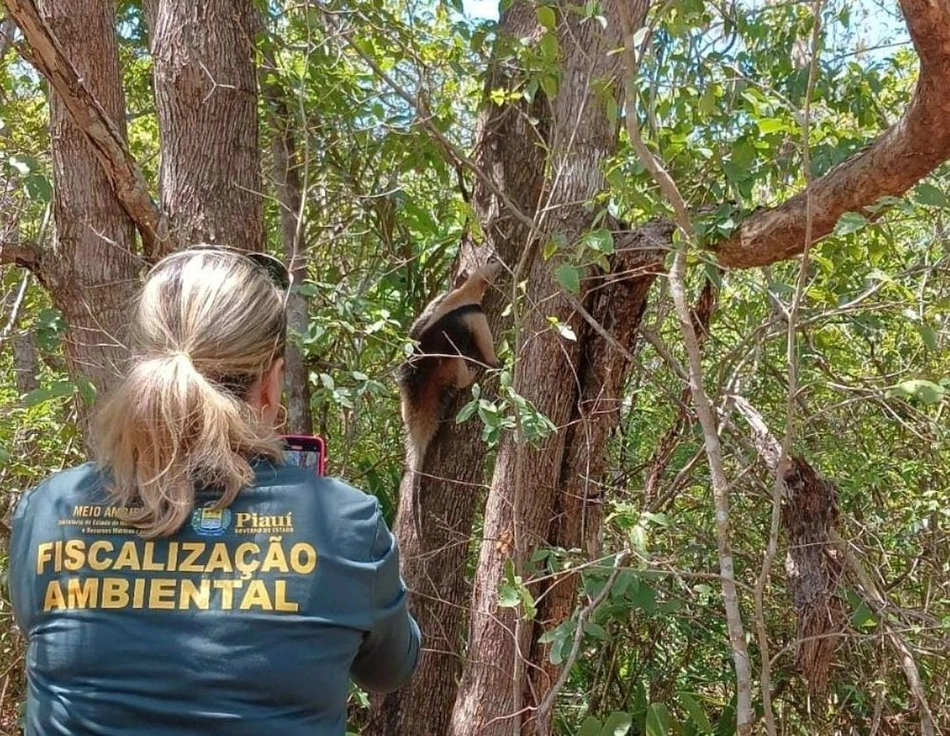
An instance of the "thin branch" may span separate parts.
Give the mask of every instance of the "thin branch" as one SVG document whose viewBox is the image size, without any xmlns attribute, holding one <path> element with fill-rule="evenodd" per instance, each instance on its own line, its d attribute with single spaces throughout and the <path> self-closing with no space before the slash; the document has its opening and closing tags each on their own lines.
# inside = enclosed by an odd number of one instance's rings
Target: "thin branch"
<svg viewBox="0 0 950 736">
<path fill-rule="evenodd" d="M 657 182 L 664 196 L 673 207 L 682 237 L 676 249 L 670 275 L 670 287 L 687 349 L 691 392 L 704 437 L 704 444 L 712 475 L 718 550 L 724 605 L 737 682 L 736 722 L 738 735 L 745 736 L 751 734 L 754 717 L 751 700 L 752 682 L 750 663 L 736 587 L 733 556 L 731 551 L 729 522 L 730 516 L 729 485 L 725 472 L 718 432 L 710 401 L 704 389 L 700 347 L 685 291 L 686 246 L 696 242 L 687 207 L 675 183 L 643 141 L 640 133 L 636 109 L 638 64 L 633 42 L 633 25 L 626 21 L 624 31 L 624 56 L 627 69 L 625 115 L 630 141 L 641 162 Z"/>
<path fill-rule="evenodd" d="M 470 170 L 489 191 L 498 198 L 519 222 L 533 232 L 537 226 L 535 220 L 523 212 L 513 200 L 479 167 L 435 125 L 431 121 L 425 110 L 420 105 L 419 100 L 382 69 L 376 61 L 362 50 L 351 38 L 349 32 L 337 23 L 336 14 L 319 3 L 311 1 L 311 5 L 323 14 L 331 28 L 339 33 L 349 48 L 354 51 L 389 88 L 419 113 L 418 122 L 443 149 L 455 165 L 460 165 Z"/>
<path fill-rule="evenodd" d="M 591 601 L 576 614 L 576 627 L 569 655 L 562 664 L 558 679 L 550 689 L 537 709 L 536 723 L 547 723 L 559 692 L 567 681 L 579 654 L 584 634 L 584 626 L 610 592 L 621 570 L 625 569 L 626 564 L 632 555 L 628 550 L 617 555 L 613 568 L 604 586 Z"/>
<path fill-rule="evenodd" d="M 148 258 L 158 257 L 172 248 L 164 220 L 158 208 L 151 198 L 145 178 L 132 156 L 120 131 L 85 85 L 82 79 L 49 27 L 42 19 L 33 0 L 0 0 L 7 8 L 10 18 L 16 22 L 27 42 L 29 48 L 18 47 L 22 56 L 44 75 L 60 97 L 77 127 L 86 135 L 98 158 L 119 202 L 141 233 L 145 253 Z"/>
<path fill-rule="evenodd" d="M 20 310 L 24 302 L 25 296 L 29 285 L 31 273 L 28 270 L 23 276 L 6 325 L 0 335 L 0 349 L 3 346 L 10 334 L 15 328 L 19 318 Z"/>
<path fill-rule="evenodd" d="M 899 658 L 911 691 L 920 709 L 922 736 L 934 736 L 936 732 L 933 715 L 913 656 L 906 642 L 888 621 L 885 610 L 889 604 L 884 595 L 852 551 L 849 544 L 832 530 L 831 539 L 841 553 L 846 563 L 859 582 L 866 595 L 866 600 L 877 613 L 880 623 Z"/>
<path fill-rule="evenodd" d="M 783 498 L 787 493 L 785 474 L 795 434 L 795 413 L 798 388 L 798 363 L 797 336 L 800 307 L 806 286 L 814 218 L 810 148 L 811 100 L 817 79 L 821 28 L 821 14 L 822 0 L 815 0 L 812 10 L 813 19 L 810 49 L 811 56 L 802 119 L 803 165 L 806 182 L 805 232 L 802 257 L 795 289 L 787 315 L 786 351 L 788 368 L 788 380 L 785 430 L 774 472 L 771 497 L 772 509 L 767 546 L 754 592 L 754 616 L 760 651 L 760 686 L 763 704 L 763 716 L 768 736 L 777 736 L 772 698 L 771 660 L 768 634 L 764 613 L 764 597 L 772 566 L 777 553 Z"/>
<path fill-rule="evenodd" d="M 914 95 L 903 117 L 877 138 L 869 148 L 834 168 L 797 195 L 777 207 L 757 212 L 746 219 L 732 237 L 712 245 L 723 267 L 746 268 L 765 265 L 792 257 L 834 230 L 840 216 L 847 212 L 859 212 L 885 196 L 900 196 L 950 157 L 950 97 L 945 93 L 950 81 L 950 2 L 946 0 L 901 0 L 901 8 L 920 61 L 920 73 Z M 810 197 L 813 214 L 812 232 L 806 235 Z"/>
</svg>

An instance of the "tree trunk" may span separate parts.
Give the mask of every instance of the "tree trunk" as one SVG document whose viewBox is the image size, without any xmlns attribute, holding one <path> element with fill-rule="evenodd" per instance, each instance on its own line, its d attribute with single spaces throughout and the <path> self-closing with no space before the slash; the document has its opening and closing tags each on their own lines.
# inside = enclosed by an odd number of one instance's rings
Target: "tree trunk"
<svg viewBox="0 0 950 736">
<path fill-rule="evenodd" d="M 263 249 L 262 191 L 258 131 L 253 8 L 250 0 L 151 0 L 147 14 L 150 22 L 156 106 L 160 130 L 162 203 L 172 239 L 182 247 L 202 242 L 228 245 L 255 252 Z"/>
<path fill-rule="evenodd" d="M 592 560 L 600 555 L 599 541 L 603 514 L 603 484 L 607 458 L 606 446 L 610 436 L 619 423 L 622 393 L 633 365 L 625 354 L 618 350 L 586 323 L 578 337 L 582 358 L 578 372 L 581 394 L 565 437 L 565 452 L 561 467 L 560 489 L 555 502 L 550 545 L 566 549 L 580 548 Z M 664 256 L 671 246 L 672 224 L 657 223 L 644 226 L 618 239 L 616 256 L 612 260 L 611 274 L 600 277 L 589 292 L 585 305 L 591 315 L 628 353 L 633 350 L 650 288 L 661 270 Z M 568 572 L 546 583 L 539 593 L 543 596 L 534 631 L 531 654 L 531 706 L 542 703 L 558 679 L 560 668 L 548 660 L 549 646 L 540 644 L 537 639 L 546 630 L 553 629 L 574 613 L 579 578 L 575 572 Z M 552 709 L 526 722 L 528 734 L 550 734 Z"/>
<path fill-rule="evenodd" d="M 39 385 L 37 377 L 39 367 L 37 357 L 37 348 L 35 335 L 34 331 L 16 331 L 12 337 L 12 345 L 13 349 L 15 381 L 18 393 L 25 394 L 37 389 Z"/>
<path fill-rule="evenodd" d="M 307 257 L 306 242 L 303 237 L 303 188 L 299 172 L 301 164 L 294 132 L 294 117 L 289 109 L 287 92 L 277 81 L 267 81 L 262 75 L 261 84 L 262 95 L 270 108 L 270 121 L 275 131 L 271 145 L 274 183 L 277 193 L 281 239 L 287 263 L 292 273 L 294 284 L 301 284 L 307 278 Z M 309 368 L 298 345 L 291 339 L 285 351 L 286 364 L 285 381 L 287 400 L 287 431 L 297 434 L 312 434 L 313 430 Z M 288 324 L 291 331 L 299 335 L 307 335 L 309 320 L 306 298 L 293 290 L 288 299 Z M 278 71 L 272 49 L 266 48 L 264 54 L 265 65 L 274 75 Z"/>
<path fill-rule="evenodd" d="M 564 493 L 562 468 L 571 466 L 575 449 L 568 445 L 568 428 L 578 402 L 577 385 L 584 380 L 584 345 L 563 338 L 547 322 L 552 314 L 582 335 L 579 317 L 563 288 L 553 279 L 551 264 L 535 259 L 528 274 L 529 304 L 544 304 L 543 310 L 528 311 L 521 329 L 530 340 L 530 348 L 519 355 L 514 388 L 559 428 L 536 448 L 506 438 L 500 449 L 485 514 L 485 528 L 473 594 L 469 657 L 453 713 L 452 734 L 511 734 L 522 717 L 522 694 L 527 685 L 523 657 L 531 651 L 531 625 L 518 620 L 519 610 L 498 607 L 498 592 L 508 560 L 514 559 L 516 573 L 522 570 L 533 549 L 548 542 L 558 494 Z M 582 22 L 567 2 L 557 22 L 561 83 L 552 105 L 551 185 L 543 207 L 552 214 L 543 224 L 545 232 L 561 232 L 569 245 L 591 226 L 592 215 L 584 208 L 605 186 L 602 166 L 617 144 L 617 127 L 607 114 L 607 99 L 619 104 L 621 88 L 621 56 L 615 52 L 621 45 L 621 0 L 614 0 L 601 6 L 607 25 Z M 583 443 L 575 450 L 596 458 L 602 451 L 605 433 L 591 446 Z M 635 16 L 642 22 L 647 3 L 636 5 Z M 646 288 L 631 309 L 638 316 Z"/>
<path fill-rule="evenodd" d="M 136 283 L 137 265 L 130 251 L 134 238 L 134 226 L 119 203 L 90 143 L 72 120 L 58 93 L 50 92 L 50 117 L 54 187 L 53 209 L 55 225 L 52 252 L 45 253 L 39 265 L 40 277 L 68 324 L 65 347 L 71 376 L 86 375 L 100 391 L 109 389 L 116 381 L 126 354 L 124 329 Z M 115 38 L 114 3 L 109 0 L 72 0 L 68 3 L 46 0 L 40 7 L 41 14 L 78 71 L 88 89 L 125 138 L 125 106 Z"/>
<path fill-rule="evenodd" d="M 466 651 L 465 638 L 470 587 L 467 575 L 473 522 L 484 493 L 486 447 L 481 438 L 481 425 L 475 418 L 459 426 L 452 418 L 471 396 L 463 392 L 458 398 L 425 457 L 418 489 L 421 496 L 423 539 L 416 537 L 412 523 L 411 476 L 403 477 L 395 532 L 401 547 L 404 577 L 411 592 L 412 609 L 424 634 L 424 654 L 416 674 L 404 689 L 376 700 L 367 734 L 374 736 L 446 735 Z M 497 105 L 489 100 L 491 90 L 514 88 L 524 81 L 512 68 L 506 46 L 509 40 L 538 34 L 534 7 L 519 1 L 500 15 L 499 37 L 488 72 L 478 124 L 474 158 L 481 171 L 492 172 L 492 181 L 527 217 L 532 217 L 541 196 L 548 107 L 541 92 L 531 103 Z M 515 263 L 528 238 L 528 229 L 481 179 L 476 179 L 471 198 L 486 240 L 483 249 L 498 254 L 505 263 Z M 487 292 L 483 305 L 496 334 L 508 299 L 502 285 Z M 462 249 L 463 267 L 470 268 L 479 258 L 471 245 Z"/>
</svg>

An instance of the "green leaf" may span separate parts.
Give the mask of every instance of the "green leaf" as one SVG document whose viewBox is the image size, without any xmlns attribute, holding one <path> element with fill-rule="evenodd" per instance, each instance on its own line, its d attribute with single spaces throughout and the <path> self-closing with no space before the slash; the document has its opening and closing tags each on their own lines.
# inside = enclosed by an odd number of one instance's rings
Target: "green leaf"
<svg viewBox="0 0 950 736">
<path fill-rule="evenodd" d="M 868 224 L 868 220 L 860 214 L 855 212 L 847 212 L 840 217 L 835 228 L 835 234 L 840 235 L 847 235 L 859 231 Z"/>
<path fill-rule="evenodd" d="M 537 19 L 540 25 L 550 31 L 554 30 L 557 25 L 557 18 L 554 9 L 548 6 L 539 6 L 536 11 Z"/>
<path fill-rule="evenodd" d="M 923 205 L 938 207 L 945 207 L 948 203 L 948 198 L 940 189 L 933 185 L 925 182 L 918 185 L 916 193 L 916 201 Z"/>
<path fill-rule="evenodd" d="M 763 118 L 756 121 L 756 125 L 763 134 L 768 134 L 788 129 L 785 121 L 775 118 Z"/>
<path fill-rule="evenodd" d="M 582 242 L 587 246 L 597 251 L 606 255 L 610 255 L 614 253 L 614 240 L 613 235 L 609 230 L 603 229 L 599 229 L 590 232 L 585 235 Z"/>
<path fill-rule="evenodd" d="M 76 383 L 76 387 L 83 402 L 88 407 L 92 406 L 95 401 L 97 390 L 92 381 L 87 376 L 79 376 Z"/>
<path fill-rule="evenodd" d="M 558 58 L 559 48 L 556 34 L 550 33 L 546 33 L 541 39 L 539 43 L 539 49 L 543 60 L 553 67 Z"/>
<path fill-rule="evenodd" d="M 652 703 L 647 711 L 646 724 L 646 736 L 668 736 L 670 729 L 670 714 L 665 704 L 659 703 Z"/>
<path fill-rule="evenodd" d="M 584 624 L 583 628 L 585 633 L 594 638 L 602 641 L 607 639 L 608 635 L 606 631 L 603 627 L 596 623 L 589 621 Z"/>
<path fill-rule="evenodd" d="M 629 713 L 623 712 L 613 712 L 608 718 L 600 732 L 600 736 L 625 736 L 629 731 L 632 725 L 632 717 Z"/>
<path fill-rule="evenodd" d="M 687 711 L 694 725 L 702 732 L 708 734 L 713 733 L 713 728 L 701 704 L 693 694 L 686 692 L 681 692 L 677 695 L 679 700 Z"/>
<path fill-rule="evenodd" d="M 628 596 L 628 600 L 636 607 L 648 612 L 654 610 L 656 597 L 655 591 L 641 580 L 635 590 Z"/>
<path fill-rule="evenodd" d="M 45 176 L 38 174 L 32 174 L 25 179 L 25 184 L 28 195 L 35 201 L 42 203 L 46 203 L 50 201 L 52 194 L 52 188 L 49 181 Z"/>
<path fill-rule="evenodd" d="M 461 408 L 456 418 L 456 423 L 459 424 L 463 423 L 475 414 L 479 406 L 477 401 L 472 401 Z"/>
<path fill-rule="evenodd" d="M 577 736 L 599 736 L 603 724 L 597 719 L 589 715 L 583 722 L 577 733 Z"/>
<path fill-rule="evenodd" d="M 76 385 L 69 381 L 56 381 L 49 386 L 43 387 L 30 392 L 23 398 L 23 403 L 26 408 L 30 408 L 54 399 L 71 396 L 76 392 Z"/>
<path fill-rule="evenodd" d="M 730 160 L 736 165 L 745 169 L 750 168 L 755 161 L 757 155 L 755 147 L 746 141 L 742 141 L 735 144 L 732 149 L 730 156 Z"/>
<path fill-rule="evenodd" d="M 570 264 L 565 263 L 558 267 L 555 273 L 556 280 L 568 290 L 575 294 L 579 294 L 580 290 L 580 271 L 575 267 Z"/>
<path fill-rule="evenodd" d="M 498 606 L 505 608 L 510 608 L 517 607 L 521 600 L 518 588 L 508 583 L 502 583 L 499 587 L 499 595 Z"/>
<path fill-rule="evenodd" d="M 857 607 L 852 616 L 852 625 L 856 628 L 875 628 L 877 625 L 877 618 L 864 601 Z"/>
<path fill-rule="evenodd" d="M 744 181 L 749 178 L 749 172 L 744 168 L 730 161 L 726 161 L 723 165 L 724 172 L 730 181 L 737 183 Z"/>
<path fill-rule="evenodd" d="M 623 597 L 631 585 L 638 585 L 638 580 L 633 570 L 625 569 L 618 574 L 611 592 L 611 597 Z"/>
<path fill-rule="evenodd" d="M 930 326 L 921 324 L 918 327 L 921 337 L 926 346 L 932 351 L 938 351 L 937 332 Z"/>
<path fill-rule="evenodd" d="M 895 388 L 896 391 L 912 397 L 918 398 L 926 404 L 933 404 L 938 402 L 946 393 L 946 389 L 942 386 L 931 381 L 919 379 L 912 379 L 898 384 Z"/>
</svg>

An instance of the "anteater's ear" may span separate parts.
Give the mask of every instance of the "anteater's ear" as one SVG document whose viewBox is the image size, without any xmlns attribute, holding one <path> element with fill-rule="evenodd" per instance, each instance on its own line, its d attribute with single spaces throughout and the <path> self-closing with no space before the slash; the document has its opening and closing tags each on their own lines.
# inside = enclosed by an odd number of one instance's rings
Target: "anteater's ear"
<svg viewBox="0 0 950 736">
<path fill-rule="evenodd" d="M 457 289 L 461 287 L 466 281 L 470 275 L 467 270 L 461 270 L 456 276 L 453 285 L 452 289 Z"/>
</svg>

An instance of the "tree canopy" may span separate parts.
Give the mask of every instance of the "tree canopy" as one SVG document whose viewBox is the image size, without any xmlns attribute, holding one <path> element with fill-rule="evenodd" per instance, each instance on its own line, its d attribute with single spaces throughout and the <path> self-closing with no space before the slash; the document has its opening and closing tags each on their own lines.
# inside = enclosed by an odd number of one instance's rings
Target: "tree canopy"
<svg viewBox="0 0 950 736">
<path fill-rule="evenodd" d="M 47 474 L 85 458 L 84 419 L 121 362 L 124 307 L 145 267 L 161 254 L 203 238 L 281 254 L 295 270 L 291 421 L 328 438 L 330 472 L 377 496 L 398 533 L 428 650 L 421 674 L 404 692 L 377 701 L 352 690 L 351 730 L 377 734 L 552 733 L 556 734 L 937 733 L 949 727 L 950 422 L 950 250 L 946 225 L 950 190 L 950 5 L 947 0 L 768 2 L 501 1 L 497 17 L 473 17 L 460 0 L 357 0 L 301 3 L 213 0 L 204 32 L 185 0 L 83 0 L 68 4 L 0 0 L 0 340 L 0 514 Z M 509 276 L 486 301 L 503 365 L 458 398 L 425 466 L 424 515 L 434 534 L 418 540 L 408 524 L 403 443 L 394 371 L 409 353 L 408 327 L 421 308 L 488 251 L 502 257 Z M 5 525 L 0 522 L 0 733 L 17 733 L 24 649 L 5 598 Z"/>
</svg>

